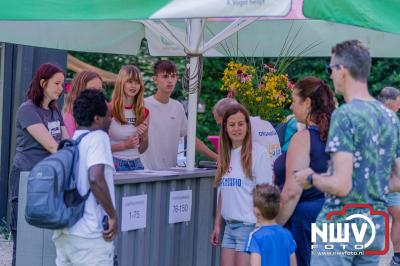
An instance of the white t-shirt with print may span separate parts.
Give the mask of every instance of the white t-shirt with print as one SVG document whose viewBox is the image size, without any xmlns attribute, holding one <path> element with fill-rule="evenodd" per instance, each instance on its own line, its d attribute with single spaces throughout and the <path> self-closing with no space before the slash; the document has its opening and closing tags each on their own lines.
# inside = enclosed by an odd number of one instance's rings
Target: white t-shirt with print
<svg viewBox="0 0 400 266">
<path fill-rule="evenodd" d="M 253 142 L 252 153 L 252 171 L 253 179 L 246 178 L 241 162 L 241 147 L 232 150 L 229 170 L 226 174 L 222 176 L 221 182 L 219 188 L 222 202 L 221 213 L 225 220 L 235 220 L 250 223 L 256 223 L 256 218 L 253 212 L 253 205 L 252 192 L 256 184 L 268 183 L 272 183 L 272 170 L 270 158 L 265 148 L 257 143 Z"/>
<path fill-rule="evenodd" d="M 281 149 L 280 145 L 279 138 L 276 131 L 270 122 L 263 120 L 258 116 L 256 117 L 250 117 L 250 121 L 252 129 L 252 136 L 254 141 L 267 148 L 267 150 L 273 161 L 281 154 Z"/>
<path fill-rule="evenodd" d="M 168 104 L 161 103 L 152 96 L 145 99 L 145 106 L 149 111 L 151 115 L 149 119 L 148 140 L 148 148 L 145 153 L 141 154 L 141 160 L 145 168 L 155 170 L 166 169 L 177 166 L 177 157 L 179 142 L 180 138 L 187 135 L 187 118 L 182 104 L 175 100 L 170 98 Z"/>
<path fill-rule="evenodd" d="M 105 180 L 107 184 L 114 207 L 115 207 L 115 197 L 113 176 L 114 168 L 109 138 L 106 132 L 98 130 L 87 134 L 81 141 L 79 145 L 79 164 L 77 168 L 78 173 L 77 177 L 77 187 L 79 192 L 82 196 L 86 194 L 90 187 L 88 177 L 88 169 L 92 166 L 100 164 L 104 164 L 105 166 L 104 172 Z M 86 238 L 95 238 L 102 237 L 103 228 L 102 225 L 102 220 L 106 213 L 100 204 L 98 204 L 92 192 L 91 192 L 85 203 L 85 208 L 83 216 L 76 224 L 69 228 L 61 229 L 64 233 Z M 77 138 L 89 130 L 76 130 L 74 134 L 73 139 Z"/>
<path fill-rule="evenodd" d="M 122 142 L 128 139 L 128 137 L 136 135 L 137 130 L 135 126 L 136 117 L 132 108 L 124 108 L 124 114 L 128 124 L 122 124 L 114 117 L 112 118 L 109 130 L 109 135 L 111 144 L 117 144 Z M 140 153 L 139 153 L 138 149 L 127 149 L 125 150 L 113 152 L 113 156 L 120 159 L 133 160 L 140 157 Z"/>
</svg>

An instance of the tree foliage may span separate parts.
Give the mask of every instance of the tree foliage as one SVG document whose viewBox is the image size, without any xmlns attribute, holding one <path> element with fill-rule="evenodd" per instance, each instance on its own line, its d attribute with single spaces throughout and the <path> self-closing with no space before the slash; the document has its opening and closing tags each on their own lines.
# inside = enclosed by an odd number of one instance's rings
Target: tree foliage
<svg viewBox="0 0 400 266">
<path fill-rule="evenodd" d="M 212 108 L 219 99 L 226 96 L 226 92 L 220 90 L 223 71 L 231 58 L 204 58 L 202 85 L 201 92 L 199 96 L 199 101 L 206 104 L 206 111 L 197 115 L 197 136 L 201 139 L 205 141 L 208 135 L 218 135 L 219 128 L 217 127 L 212 114 Z M 152 80 L 154 63 L 161 58 L 150 56 L 146 43 L 144 40 L 138 56 L 132 56 L 70 52 L 76 57 L 90 64 L 112 72 L 117 73 L 122 65 L 133 64 L 137 66 L 141 69 L 146 88 L 145 96 L 151 95 L 155 92 L 156 88 Z M 372 60 L 372 66 L 371 73 L 369 77 L 369 88 L 372 95 L 376 96 L 383 87 L 390 86 L 400 87 L 400 59 L 377 58 Z M 329 63 L 329 58 L 302 58 L 289 66 L 286 70 L 289 77 L 293 82 L 310 75 L 326 80 L 333 90 L 333 83 L 325 72 L 325 65 Z M 181 101 L 187 99 L 187 92 L 183 90 L 181 82 L 179 81 L 172 97 Z M 181 57 L 167 58 L 162 59 L 169 59 L 173 61 L 177 64 L 179 74 L 183 75 L 186 63 L 186 59 Z M 251 59 L 264 64 L 273 64 L 277 60 L 273 58 L 265 58 L 261 59 Z M 113 88 L 107 87 L 105 92 L 109 98 Z M 339 96 L 339 103 L 343 101 Z M 69 77 L 72 77 L 72 73 L 69 73 Z M 243 58 L 238 60 L 243 62 Z"/>
<path fill-rule="evenodd" d="M 109 54 L 90 53 L 80 52 L 69 52 L 75 57 L 85 62 L 100 68 L 117 74 L 123 65 L 135 65 L 139 67 L 143 74 L 143 80 L 146 88 L 145 95 L 148 96 L 154 94 L 157 89 L 152 80 L 154 63 L 161 59 L 169 59 L 165 57 L 152 57 L 149 53 L 146 40 L 143 40 L 139 54 L 136 56 L 127 55 Z M 184 68 L 184 58 L 177 57 L 175 58 L 169 58 L 173 61 L 177 64 L 179 74 L 182 73 Z M 184 93 L 182 92 L 180 83 L 179 82 L 173 96 L 175 98 L 180 98 L 184 97 Z M 113 88 L 112 86 L 105 84 L 105 93 L 108 99 L 110 99 Z M 73 72 L 69 71 L 68 74 L 68 78 L 72 79 L 74 74 Z"/>
</svg>

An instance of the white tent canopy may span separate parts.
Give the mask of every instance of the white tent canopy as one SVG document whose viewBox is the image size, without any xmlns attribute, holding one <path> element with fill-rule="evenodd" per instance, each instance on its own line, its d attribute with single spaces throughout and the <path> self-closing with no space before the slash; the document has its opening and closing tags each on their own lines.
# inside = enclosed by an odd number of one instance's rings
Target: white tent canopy
<svg viewBox="0 0 400 266">
<path fill-rule="evenodd" d="M 136 55 L 144 38 L 148 40 L 150 54 L 154 56 L 186 56 L 184 45 L 187 35 L 186 28 L 187 20 L 162 22 L 160 21 L 13 21 L 0 21 L 0 41 L 18 44 L 77 51 Z M 373 57 L 400 57 L 400 50 L 398 46 L 400 39 L 399 35 L 381 32 L 363 28 L 323 21 L 302 19 L 276 20 L 262 20 L 258 19 L 243 28 L 234 27 L 224 31 L 225 36 L 220 35 L 221 42 L 216 44 L 204 53 L 205 57 L 247 56 L 264 57 L 274 57 L 278 56 L 287 35 L 292 27 L 294 32 L 301 30 L 296 39 L 296 43 L 303 46 L 318 41 L 320 45 L 303 56 L 330 56 L 330 49 L 334 44 L 347 39 L 358 39 L 364 42 L 369 48 Z M 203 31 L 199 33 L 202 38 L 202 46 L 234 22 L 225 20 L 217 21 L 205 20 Z M 248 22 L 255 19 L 243 17 L 240 21 Z M 170 33 L 171 31 L 181 42 L 177 41 Z M 222 46 L 229 47 L 229 54 Z"/>
<path fill-rule="evenodd" d="M 295 33 L 289 38 L 295 38 L 294 45 L 298 52 L 312 44 L 319 44 L 303 56 L 329 56 L 331 48 L 334 44 L 348 39 L 359 39 L 369 47 L 372 55 L 376 57 L 400 57 L 398 46 L 400 36 L 357 27 L 344 25 L 323 21 L 305 19 L 301 11 L 302 0 L 245 1 L 248 5 L 239 0 L 216 1 L 174 0 L 145 20 L 117 20 L 113 19 L 101 20 L 85 20 L 81 19 L 41 21 L 36 18 L 32 21 L 16 20 L 12 21 L 0 20 L 0 41 L 43 47 L 80 51 L 125 54 L 137 54 L 143 37 L 147 39 L 151 56 L 190 56 L 190 89 L 188 111 L 188 169 L 194 169 L 198 81 L 199 56 L 219 57 L 232 56 L 250 56 L 275 57 L 279 55 L 289 32 Z M 217 17 L 224 13 L 225 19 L 208 19 L 202 18 L 180 19 L 178 17 Z M 225 17 L 242 15 L 248 16 L 234 19 Z M 220 8 L 225 8 L 222 14 Z"/>
</svg>

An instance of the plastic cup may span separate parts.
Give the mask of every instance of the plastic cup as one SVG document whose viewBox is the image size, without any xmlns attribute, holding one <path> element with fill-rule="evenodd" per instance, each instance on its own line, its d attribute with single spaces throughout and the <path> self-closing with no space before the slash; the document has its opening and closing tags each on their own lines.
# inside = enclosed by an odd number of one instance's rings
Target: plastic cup
<svg viewBox="0 0 400 266">
<path fill-rule="evenodd" d="M 216 152 L 220 151 L 219 150 L 219 136 L 208 136 L 208 140 L 212 143 L 214 147 Z"/>
</svg>

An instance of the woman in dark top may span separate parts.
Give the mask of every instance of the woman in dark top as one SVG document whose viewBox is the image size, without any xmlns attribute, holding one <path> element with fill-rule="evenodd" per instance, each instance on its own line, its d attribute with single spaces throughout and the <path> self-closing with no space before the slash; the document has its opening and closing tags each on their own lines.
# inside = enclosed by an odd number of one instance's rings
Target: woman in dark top
<svg viewBox="0 0 400 266">
<path fill-rule="evenodd" d="M 35 164 L 52 153 L 57 152 L 58 143 L 63 139 L 68 138 L 68 134 L 63 121 L 62 116 L 56 105 L 56 101 L 62 93 L 65 75 L 62 69 L 52 64 L 42 64 L 35 74 L 27 92 L 26 100 L 19 108 L 16 115 L 16 152 L 11 170 L 9 183 L 10 187 L 11 216 L 10 225 L 11 230 L 14 241 L 13 254 L 13 265 L 15 265 L 15 253 L 17 229 L 18 203 L 18 196 L 20 172 L 25 171 L 30 171 Z"/>
<path fill-rule="evenodd" d="M 278 180 L 285 176 L 281 199 L 283 204 L 277 219 L 279 223 L 285 224 L 292 234 L 297 244 L 296 254 L 297 260 L 299 266 L 310 265 L 311 245 L 311 223 L 315 222 L 316 218 L 322 207 L 324 200 L 324 194 L 313 187 L 309 189 L 304 189 L 298 185 L 293 176 L 293 172 L 297 170 L 309 167 L 318 172 L 326 172 L 328 167 L 329 156 L 325 151 L 325 146 L 328 133 L 330 119 L 331 115 L 335 108 L 334 95 L 325 82 L 315 77 L 308 77 L 297 82 L 292 94 L 292 103 L 291 108 L 297 121 L 306 124 L 306 129 L 296 133 L 291 140 L 287 154 L 282 156 L 276 163 L 274 169 L 279 170 L 274 174 Z"/>
</svg>

